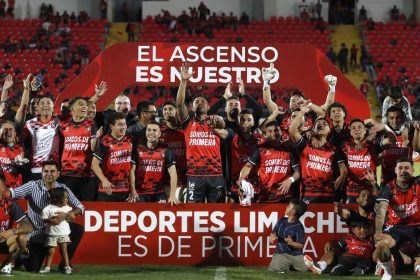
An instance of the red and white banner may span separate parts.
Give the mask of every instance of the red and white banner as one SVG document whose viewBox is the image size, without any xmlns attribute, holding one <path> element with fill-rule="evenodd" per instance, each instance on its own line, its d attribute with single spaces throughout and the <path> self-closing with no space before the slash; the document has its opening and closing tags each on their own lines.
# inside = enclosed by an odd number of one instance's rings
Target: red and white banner
<svg viewBox="0 0 420 280">
<path fill-rule="evenodd" d="M 179 85 L 180 67 L 186 61 L 194 72 L 189 84 L 225 86 L 230 81 L 236 82 L 238 77 L 242 78 L 247 86 L 256 86 L 262 88 L 261 68 L 268 67 L 272 63 L 279 74 L 272 81 L 273 88 L 278 87 L 294 87 L 300 90 L 316 104 L 323 104 L 329 87 L 324 81 L 324 75 L 331 74 L 337 76 L 336 100 L 346 105 L 348 112 L 348 118 L 358 117 L 362 119 L 369 118 L 370 114 L 369 104 L 363 95 L 339 70 L 322 52 L 312 45 L 300 44 L 217 44 L 191 43 L 185 44 L 165 43 L 120 43 L 107 48 L 92 61 L 81 74 L 72 81 L 58 98 L 57 103 L 61 103 L 63 99 L 78 95 L 93 96 L 95 84 L 105 80 L 108 84 L 108 91 L 97 103 L 98 112 L 104 109 L 127 87 L 135 84 L 144 85 Z"/>
<path fill-rule="evenodd" d="M 74 263 L 93 264 L 163 264 L 186 265 L 237 265 L 264 266 L 268 265 L 275 249 L 275 245 L 270 244 L 268 237 L 279 218 L 284 216 L 285 204 L 257 204 L 247 208 L 232 204 L 183 204 L 174 208 L 164 204 L 147 203 L 143 204 L 113 203 L 85 203 L 87 209 L 84 215 L 78 218 L 78 222 L 85 225 L 85 234 L 74 258 Z M 339 240 L 348 229 L 333 212 L 333 205 L 310 205 L 309 210 L 300 218 L 305 227 L 306 238 L 304 250 L 307 254 L 318 257 L 322 255 L 325 242 L 335 240 Z"/>
</svg>

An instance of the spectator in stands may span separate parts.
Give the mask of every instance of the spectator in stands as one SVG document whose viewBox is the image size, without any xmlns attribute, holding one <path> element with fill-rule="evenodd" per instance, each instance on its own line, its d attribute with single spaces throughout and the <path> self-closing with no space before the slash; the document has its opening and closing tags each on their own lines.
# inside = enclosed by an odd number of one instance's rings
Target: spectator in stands
<svg viewBox="0 0 420 280">
<path fill-rule="evenodd" d="M 309 203 L 332 203 L 336 196 L 335 191 L 341 189 L 345 182 L 348 173 L 345 163 L 345 157 L 341 149 L 330 144 L 327 139 L 330 132 L 329 122 L 324 118 L 318 118 L 315 122 L 312 131 L 312 135 L 310 139 L 303 137 L 299 129 L 302 124 L 304 115 L 310 111 L 309 104 L 307 100 L 300 108 L 298 115 L 293 119 L 289 130 L 289 134 L 292 141 L 297 144 L 297 148 L 300 154 L 302 181 L 302 198 Z M 318 163 L 312 160 L 315 154 L 317 158 L 322 158 L 321 161 L 326 163 L 321 169 Z M 337 164 L 339 169 L 339 173 L 338 177 L 334 179 L 333 165 Z"/>
<path fill-rule="evenodd" d="M 288 272 L 291 267 L 298 271 L 302 272 L 307 271 L 303 258 L 303 249 L 305 241 L 304 234 L 304 228 L 299 219 L 307 210 L 307 205 L 302 200 L 292 200 L 285 209 L 285 217 L 280 218 L 273 229 L 273 230 L 269 237 L 269 240 L 272 245 L 277 239 L 277 243 L 275 252 L 268 268 L 269 271 L 284 273 L 284 272 Z"/>
<path fill-rule="evenodd" d="M 95 125 L 95 121 L 87 116 L 87 101 L 85 97 L 76 96 L 69 101 L 69 105 L 71 113 L 71 118 L 61 122 L 58 130 L 58 134 L 60 139 L 61 163 L 61 173 L 60 182 L 67 185 L 77 198 L 83 201 L 95 201 L 97 193 L 97 181 L 91 170 L 92 154 L 97 148 L 98 140 L 103 131 L 97 129 Z"/>
<path fill-rule="evenodd" d="M 125 30 L 128 35 L 128 42 L 134 42 L 135 37 L 135 33 L 136 25 L 132 22 L 128 22 L 126 26 L 126 29 Z"/>
<path fill-rule="evenodd" d="M 356 46 L 356 44 L 353 44 L 350 50 L 350 66 L 353 70 L 358 67 L 357 63 L 357 59 L 358 49 Z"/>
<path fill-rule="evenodd" d="M 7 11 L 7 16 L 11 18 L 14 18 L 15 1 L 16 0 L 8 0 L 7 10 L 6 13 Z"/>
<path fill-rule="evenodd" d="M 185 102 L 185 93 L 188 80 L 192 77 L 192 73 L 189 73 L 189 64 L 184 64 L 181 68 L 181 79 L 176 101 L 178 112 L 178 117 L 184 129 L 186 144 L 187 165 L 188 197 L 187 202 L 197 203 L 198 202 L 204 202 L 206 198 L 208 203 L 224 202 L 226 185 L 222 171 L 221 154 L 220 150 L 221 140 L 227 137 L 227 131 L 222 129 L 225 125 L 223 119 L 218 116 L 208 116 L 208 101 L 205 95 L 196 95 L 193 99 L 193 106 L 192 110 L 196 115 L 190 118 Z"/>
<path fill-rule="evenodd" d="M 374 244 L 372 236 L 371 227 L 369 220 L 363 217 L 359 217 L 353 220 L 349 225 L 351 233 L 345 236 L 334 246 L 330 243 L 326 245 L 328 250 L 316 264 L 309 256 L 305 255 L 304 260 L 307 267 L 315 274 L 321 274 L 324 269 L 333 262 L 334 256 L 340 254 L 338 258 L 337 263 L 331 270 L 331 276 L 360 276 L 368 274 L 373 268 L 372 253 L 374 250 Z"/>
<path fill-rule="evenodd" d="M 326 55 L 330 60 L 334 65 L 336 63 L 337 55 L 333 48 L 334 47 L 329 47 L 328 51 L 327 51 Z"/>
<path fill-rule="evenodd" d="M 396 106 L 400 108 L 404 111 L 405 117 L 405 121 L 407 122 L 411 122 L 413 118 L 412 117 L 410 104 L 409 104 L 408 100 L 403 94 L 401 87 L 397 86 L 392 86 L 389 90 L 389 94 L 385 99 L 382 106 L 382 122 L 385 123 L 387 122 L 387 113 L 388 109 L 392 106 Z"/>
<path fill-rule="evenodd" d="M 392 21 L 398 21 L 400 18 L 400 12 L 396 5 L 394 5 L 392 9 L 390 11 L 390 17 Z"/>
<path fill-rule="evenodd" d="M 338 60 L 340 69 L 343 73 L 347 73 L 348 71 L 348 63 L 349 51 L 345 43 L 341 43 L 341 48 L 338 54 Z"/>
<path fill-rule="evenodd" d="M 49 198 L 48 191 L 54 188 L 64 188 L 68 193 L 68 203 L 73 207 L 73 211 L 66 213 L 57 213 L 57 221 L 60 222 L 64 220 L 70 221 L 74 221 L 75 216 L 82 214 L 85 208 L 69 189 L 63 184 L 56 182 L 60 174 L 59 170 L 58 163 L 54 161 L 46 161 L 42 163 L 42 179 L 31 181 L 17 188 L 6 191 L 6 194 L 13 198 L 24 198 L 28 200 L 28 217 L 32 222 L 34 230 L 28 235 L 29 239 L 29 257 L 23 261 L 27 271 L 38 272 L 46 254 L 46 250 L 44 246 L 44 241 L 45 237 L 44 233 L 46 225 L 41 218 L 41 212 L 49 203 Z M 70 222 L 70 226 L 71 232 L 70 237 L 71 241 L 68 251 L 69 259 L 71 260 L 79 244 L 84 232 L 83 226 Z M 59 270 L 65 269 L 63 263 L 60 263 Z"/>
<path fill-rule="evenodd" d="M 376 200 L 378 204 L 376 208 L 375 229 L 375 234 L 376 248 L 373 254 L 374 260 L 378 262 L 384 271 L 384 275 L 382 279 L 391 279 L 394 273 L 390 250 L 395 247 L 398 250 L 403 242 L 408 240 L 417 245 L 417 239 L 420 235 L 418 226 L 420 222 L 420 216 L 415 206 L 420 204 L 419 198 L 420 186 L 419 177 L 413 177 L 414 170 L 412 159 L 404 157 L 399 159 L 395 169 L 396 179 L 380 189 Z M 386 226 L 383 231 L 384 223 Z"/>
<path fill-rule="evenodd" d="M 317 17 L 317 18 L 321 18 L 322 12 L 322 5 L 320 1 L 321 0 L 317 0 L 317 3 L 315 5 L 315 10 Z"/>
<path fill-rule="evenodd" d="M 0 19 L 5 17 L 5 10 L 6 4 L 5 0 L 0 0 Z"/>
<path fill-rule="evenodd" d="M 210 15 L 210 11 L 208 7 L 202 2 L 201 1 L 198 7 L 199 17 L 200 20 L 206 20 L 208 15 Z"/>
<path fill-rule="evenodd" d="M 415 14 L 411 14 L 408 18 L 406 24 L 409 27 L 413 29 L 415 29 L 417 25 L 416 19 L 414 15 Z"/>
<path fill-rule="evenodd" d="M 127 1 L 123 2 L 121 8 L 121 12 L 123 19 L 124 22 L 128 22 L 129 20 L 129 10 L 127 2 L 125 2 Z"/>
<path fill-rule="evenodd" d="M 92 169 L 100 181 L 98 193 L 97 201 L 116 202 L 123 202 L 127 200 L 129 193 L 129 176 L 131 168 L 132 142 L 131 137 L 126 135 L 127 126 L 125 116 L 122 112 L 116 112 L 112 113 L 110 121 L 111 133 L 101 138 L 97 149 L 93 155 L 92 165 Z"/>
<path fill-rule="evenodd" d="M 367 20 L 367 12 L 365 7 L 363 5 L 359 11 L 359 22 L 363 22 Z"/>
<path fill-rule="evenodd" d="M 25 213 L 16 201 L 7 196 L 7 190 L 8 188 L 5 183 L 5 179 L 4 175 L 0 173 L 0 202 L 2 206 L 0 212 L 0 254 L 8 254 L 7 258 L 3 261 L 3 266 L 1 270 L 1 275 L 6 276 L 12 276 L 13 261 L 27 248 L 28 239 L 26 235 L 32 232 L 33 228 L 31 222 L 28 218 Z"/>
<path fill-rule="evenodd" d="M 243 25 L 248 26 L 249 22 L 249 16 L 244 12 L 243 12 L 240 17 L 239 22 L 240 25 Z"/>
<path fill-rule="evenodd" d="M 369 18 L 367 22 L 367 29 L 371 31 L 375 29 L 375 23 L 372 18 Z"/>
<path fill-rule="evenodd" d="M 307 22 L 308 21 L 310 16 L 306 9 L 303 9 L 300 13 L 300 18 L 303 22 Z"/>
<path fill-rule="evenodd" d="M 177 179 L 177 175 L 173 151 L 169 148 L 161 144 L 159 139 L 161 135 L 160 125 L 155 120 L 151 120 L 145 127 L 147 142 L 144 146 L 139 145 L 134 147 L 132 157 L 132 165 L 130 175 L 130 194 L 127 202 L 154 202 L 163 203 L 168 202 L 172 205 L 180 203 L 176 197 Z M 168 200 L 166 196 L 164 186 L 164 177 L 167 171 L 170 178 L 170 195 Z"/>
<path fill-rule="evenodd" d="M 362 84 L 360 85 L 359 89 L 363 94 L 366 98 L 367 96 L 369 91 L 369 87 L 368 82 L 370 82 L 366 79 L 364 79 Z"/>
<path fill-rule="evenodd" d="M 107 4 L 108 6 L 107 0 L 100 0 L 100 5 L 101 19 L 106 19 L 107 17 Z"/>
<path fill-rule="evenodd" d="M 371 53 L 366 49 L 366 51 L 364 59 L 365 70 L 369 75 L 371 78 L 375 77 L 375 71 L 374 66 L 375 68 L 373 57 Z"/>
</svg>

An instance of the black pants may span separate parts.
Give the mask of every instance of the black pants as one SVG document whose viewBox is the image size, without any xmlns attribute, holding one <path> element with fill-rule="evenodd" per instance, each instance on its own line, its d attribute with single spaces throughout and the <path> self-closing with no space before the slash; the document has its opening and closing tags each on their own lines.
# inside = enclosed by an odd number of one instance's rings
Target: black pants
<svg viewBox="0 0 420 280">
<path fill-rule="evenodd" d="M 369 259 L 364 259 L 360 257 L 354 256 L 344 256 L 340 256 L 336 265 L 332 268 L 331 273 L 332 276 L 360 276 L 365 275 L 371 271 L 372 265 L 372 261 Z"/>
<path fill-rule="evenodd" d="M 42 243 L 33 242 L 29 241 L 29 254 L 28 258 L 24 260 L 24 265 L 27 270 L 33 272 L 38 272 L 42 265 L 47 252 L 47 247 Z M 74 223 L 69 223 L 71 232 L 69 236 L 71 241 L 68 247 L 68 252 L 69 260 L 71 261 L 82 238 L 84 233 L 84 229 L 82 225 Z"/>
<path fill-rule="evenodd" d="M 97 194 L 98 190 L 98 181 L 96 177 L 75 177 L 61 176 L 58 181 L 66 185 L 80 201 L 96 201 Z"/>
</svg>

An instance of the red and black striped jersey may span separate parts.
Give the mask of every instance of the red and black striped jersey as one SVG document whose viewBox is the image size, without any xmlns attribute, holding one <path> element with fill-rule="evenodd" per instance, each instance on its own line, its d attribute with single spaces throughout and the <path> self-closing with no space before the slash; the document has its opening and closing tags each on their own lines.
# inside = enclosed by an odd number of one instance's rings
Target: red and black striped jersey
<svg viewBox="0 0 420 280">
<path fill-rule="evenodd" d="M 11 188 L 15 188 L 22 185 L 22 175 L 19 171 L 18 166 L 13 162 L 15 158 L 19 155 L 23 158 L 25 157 L 23 147 L 18 144 L 15 144 L 12 146 L 0 144 L 0 165 L 1 171 L 5 177 L 5 183 L 7 187 Z"/>
<path fill-rule="evenodd" d="M 105 135 L 100 141 L 97 149 L 93 155 L 95 157 L 101 162 L 101 168 L 104 175 L 113 185 L 112 192 L 129 192 L 129 179 L 133 146 L 131 137 L 126 135 L 120 141 L 109 135 Z M 105 192 L 101 183 L 99 186 L 99 192 Z"/>
<path fill-rule="evenodd" d="M 258 172 L 261 182 L 259 196 L 259 202 L 276 202 L 286 198 L 289 198 L 293 195 L 290 187 L 288 194 L 280 194 L 277 189 L 280 187 L 280 183 L 291 177 L 294 171 L 293 169 L 299 167 L 299 163 L 296 162 L 297 158 L 293 151 L 293 146 L 287 143 L 282 145 L 282 147 L 274 148 L 267 143 L 263 145 L 255 151 L 249 161 L 252 165 L 259 166 Z"/>
<path fill-rule="evenodd" d="M 378 156 L 382 151 L 382 146 L 378 143 L 374 143 L 370 142 L 366 143 L 360 149 L 352 140 L 345 143 L 342 149 L 346 157 L 346 162 L 348 171 L 347 180 L 347 187 L 346 191 L 347 197 L 357 197 L 359 194 L 361 189 L 365 188 L 374 189 L 369 182 L 365 177 L 364 172 L 369 168 L 374 171 L 375 171 L 379 161 Z"/>
<path fill-rule="evenodd" d="M 391 181 L 388 185 L 381 187 L 377 196 L 377 201 L 379 202 L 384 201 L 388 202 L 387 214 L 387 218 L 386 225 L 395 225 L 418 226 L 420 225 L 420 214 L 419 210 L 420 194 L 420 176 L 411 179 L 413 180 L 411 187 L 404 189 L 401 188 L 397 185 L 395 180 Z"/>
<path fill-rule="evenodd" d="M 186 126 L 185 131 L 186 152 L 187 158 L 187 176 L 222 176 L 222 167 L 220 147 L 221 141 L 219 136 L 213 132 L 212 128 L 207 125 L 206 121 L 200 121 L 195 118 L 188 118 L 183 125 Z"/>
<path fill-rule="evenodd" d="M 397 135 L 397 142 L 385 148 L 384 152 L 382 154 L 382 169 L 381 184 L 385 185 L 389 183 L 396 178 L 395 169 L 397 160 L 403 157 L 407 157 L 412 158 L 412 148 L 411 141 L 406 145 L 404 145 L 404 141 L 401 134 Z"/>
<path fill-rule="evenodd" d="M 303 197 L 310 196 L 327 196 L 331 197 L 335 195 L 333 183 L 334 179 L 334 166 L 336 163 L 345 162 L 343 151 L 328 143 L 321 147 L 313 147 L 304 136 L 302 137 L 297 146 L 300 153 L 301 175 L 302 191 Z"/>
<path fill-rule="evenodd" d="M 356 256 L 365 259 L 371 259 L 373 251 L 375 250 L 374 242 L 372 237 L 367 237 L 366 239 L 362 240 L 358 239 L 354 234 L 350 233 L 351 234 L 346 234 L 343 238 L 343 239 L 338 242 L 339 246 L 346 251 L 342 254 L 345 256 Z"/>
<path fill-rule="evenodd" d="M 165 173 L 169 167 L 175 164 L 174 156 L 172 150 L 159 144 L 155 149 L 149 149 L 148 147 L 139 145 L 133 152 L 132 157 L 132 163 L 136 165 L 135 176 L 135 186 L 137 191 L 140 195 L 149 194 L 156 194 L 164 192 L 164 179 Z"/>
<path fill-rule="evenodd" d="M 162 130 L 161 136 L 163 143 L 173 151 L 175 157 L 176 165 L 178 180 L 178 184 L 181 185 L 186 186 L 187 161 L 186 158 L 186 147 L 185 140 L 184 131 L 179 129 L 173 129 L 166 127 Z"/>
<path fill-rule="evenodd" d="M 93 176 L 93 172 L 91 172 L 91 163 L 92 159 L 91 140 L 95 137 L 96 131 L 95 121 L 91 117 L 81 122 L 76 122 L 71 119 L 60 122 L 59 132 L 61 148 L 61 175 L 63 176 L 80 177 Z"/>
</svg>

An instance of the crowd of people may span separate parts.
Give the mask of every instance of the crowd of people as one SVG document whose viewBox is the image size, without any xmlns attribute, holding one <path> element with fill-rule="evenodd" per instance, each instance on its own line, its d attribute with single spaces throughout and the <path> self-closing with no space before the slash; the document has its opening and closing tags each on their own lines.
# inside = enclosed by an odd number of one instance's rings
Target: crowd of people
<svg viewBox="0 0 420 280">
<path fill-rule="evenodd" d="M 302 213 L 301 204 L 344 202 L 348 204 L 360 203 L 360 196 L 365 190 L 372 196 L 376 196 L 378 210 L 375 222 L 375 239 L 383 245 L 374 255 L 388 276 L 388 249 L 398 246 L 409 237 L 418 236 L 419 215 L 418 208 L 419 180 L 413 177 L 412 151 L 420 151 L 420 123 L 413 120 L 407 101 L 401 98 L 401 89 L 395 87 L 390 94 L 381 119 L 348 119 L 346 106 L 335 101 L 336 76 L 328 75 L 324 78 L 329 88 L 324 104 L 314 104 L 297 88 L 291 92 L 289 108 L 279 107 L 272 99 L 270 82 L 276 75 L 273 65 L 263 70 L 263 100 L 271 115 L 261 120 L 263 107 L 247 94 L 243 81 L 227 84 L 223 96 L 210 108 L 206 94 L 198 94 L 192 97 L 192 109 L 186 107 L 186 95 L 189 79 L 193 76 L 187 64 L 181 67 L 181 79 L 175 100 L 168 100 L 163 104 L 161 118 L 154 103 L 150 101 L 140 101 L 133 112 L 130 99 L 126 95 L 117 96 L 113 108 L 97 113 L 95 103 L 107 92 L 107 85 L 104 81 L 95 87 L 95 93 L 89 98 L 77 96 L 62 103 L 60 115 L 54 115 L 54 98 L 42 93 L 39 80 L 30 75 L 22 81 L 23 89 L 22 99 L 16 112 L 9 108 L 2 106 L 0 134 L 1 145 L 0 164 L 4 179 L 3 199 L 14 202 L 10 198 L 26 198 L 29 203 L 28 216 L 34 229 L 23 227 L 15 234 L 16 252 L 29 247 L 29 256 L 22 262 L 29 271 L 49 272 L 54 248 L 58 246 L 64 258 L 60 266 L 64 273 L 72 273 L 70 261 L 83 234 L 83 227 L 72 222 L 75 216 L 84 211 L 83 201 L 95 201 L 139 203 L 151 202 L 176 204 L 183 203 L 239 203 L 244 206 L 256 203 L 291 203 L 287 211 L 295 211 L 296 217 L 288 214 L 287 222 L 293 224 Z M 285 235 L 277 253 L 301 252 L 301 239 L 291 241 Z M 1 98 L 2 104 L 8 99 L 8 93 L 15 84 L 13 77 L 7 76 L 4 82 Z M 14 254 L 3 267 L 3 274 L 11 271 Z M 381 184 L 377 185 L 375 169 L 382 166 Z M 248 107 L 242 109 L 240 99 L 245 99 Z M 59 194 L 52 194 L 57 187 L 65 190 Z M 48 261 L 46 267 L 41 268 L 45 255 Z M 19 236 L 29 233 L 29 241 Z M 391 230 L 401 228 L 409 233 Z M 354 227 L 365 227 L 364 222 Z M 359 238 L 356 232 L 351 238 Z"/>
</svg>

